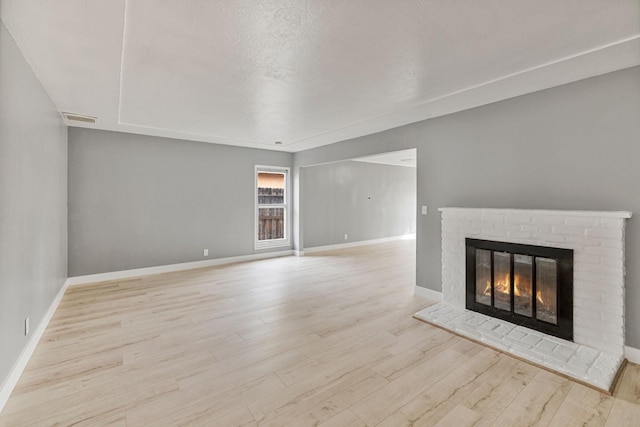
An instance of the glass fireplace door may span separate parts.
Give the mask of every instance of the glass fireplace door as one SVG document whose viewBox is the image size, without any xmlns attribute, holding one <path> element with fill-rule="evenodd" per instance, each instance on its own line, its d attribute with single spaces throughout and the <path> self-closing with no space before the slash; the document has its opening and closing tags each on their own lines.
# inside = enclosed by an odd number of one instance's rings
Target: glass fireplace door
<svg viewBox="0 0 640 427">
<path fill-rule="evenodd" d="M 555 259 L 540 258 L 536 258 L 536 316 L 538 320 L 554 324 L 557 324 L 557 263 Z"/>
<path fill-rule="evenodd" d="M 569 249 L 537 246 L 466 238 L 466 308 L 568 340 L 573 340 L 573 251 Z"/>
</svg>

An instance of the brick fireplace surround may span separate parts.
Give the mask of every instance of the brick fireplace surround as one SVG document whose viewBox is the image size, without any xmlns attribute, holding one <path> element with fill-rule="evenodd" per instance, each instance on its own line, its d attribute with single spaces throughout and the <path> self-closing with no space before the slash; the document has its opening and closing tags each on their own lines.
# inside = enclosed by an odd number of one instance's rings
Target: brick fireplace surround
<svg viewBox="0 0 640 427">
<path fill-rule="evenodd" d="M 624 362 L 625 330 L 624 326 L 625 224 L 632 212 L 572 211 L 454 208 L 442 208 L 442 301 L 417 313 L 416 317 L 564 375 L 603 391 L 610 392 L 615 384 L 616 375 Z M 465 241 L 466 237 L 487 240 L 571 249 L 574 251 L 574 306 L 573 311 L 574 341 L 570 342 L 465 309 Z"/>
</svg>

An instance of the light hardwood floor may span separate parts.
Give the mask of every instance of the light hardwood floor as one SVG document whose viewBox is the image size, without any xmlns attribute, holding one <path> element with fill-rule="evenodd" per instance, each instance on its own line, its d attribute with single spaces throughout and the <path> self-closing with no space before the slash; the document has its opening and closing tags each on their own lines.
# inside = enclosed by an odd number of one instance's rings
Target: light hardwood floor
<svg viewBox="0 0 640 427">
<path fill-rule="evenodd" d="M 412 318 L 413 313 L 431 303 L 413 294 L 415 264 L 414 241 L 401 241 L 301 257 L 289 257 L 69 288 L 0 418 L 1 426 L 148 426 L 152 425 L 261 426 L 476 426 L 640 426 L 640 366 L 628 364 L 613 398 Z"/>
</svg>

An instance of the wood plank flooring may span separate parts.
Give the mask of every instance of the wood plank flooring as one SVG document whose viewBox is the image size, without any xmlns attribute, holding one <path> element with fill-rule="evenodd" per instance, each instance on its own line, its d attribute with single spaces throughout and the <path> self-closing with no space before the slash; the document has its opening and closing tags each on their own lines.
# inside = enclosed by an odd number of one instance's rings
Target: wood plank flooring
<svg viewBox="0 0 640 427">
<path fill-rule="evenodd" d="M 613 396 L 609 396 L 411 318 L 415 312 L 431 303 L 413 295 L 415 260 L 414 241 L 400 241 L 300 257 L 288 257 L 74 287 L 68 290 L 0 418 L 0 426 L 318 426 L 322 427 L 353 426 L 635 426 L 640 425 L 640 365 L 628 364 Z"/>
</svg>

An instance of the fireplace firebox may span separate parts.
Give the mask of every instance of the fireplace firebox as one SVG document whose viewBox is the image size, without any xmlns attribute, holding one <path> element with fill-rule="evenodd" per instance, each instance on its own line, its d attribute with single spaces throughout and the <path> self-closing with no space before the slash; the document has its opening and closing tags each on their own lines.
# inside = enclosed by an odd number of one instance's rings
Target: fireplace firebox
<svg viewBox="0 0 640 427">
<path fill-rule="evenodd" d="M 557 248 L 491 241 L 466 238 L 466 308 L 481 313 L 498 318 L 567 340 L 573 341 L 573 250 Z"/>
</svg>

